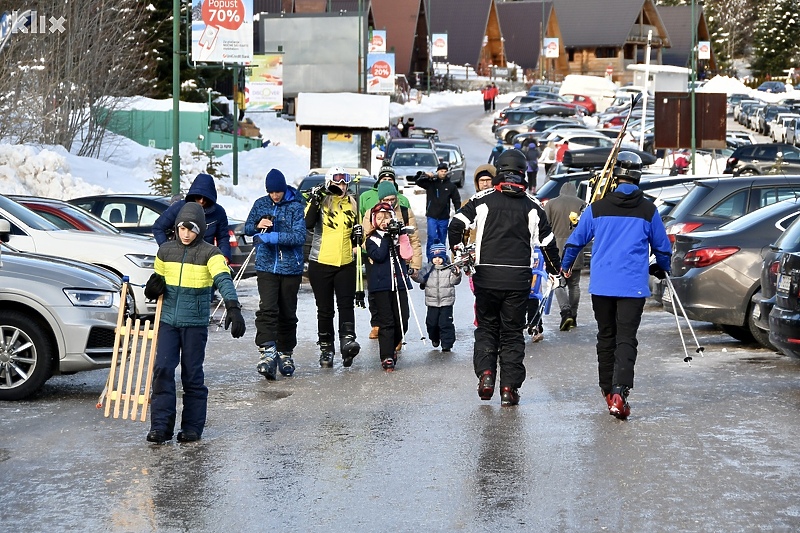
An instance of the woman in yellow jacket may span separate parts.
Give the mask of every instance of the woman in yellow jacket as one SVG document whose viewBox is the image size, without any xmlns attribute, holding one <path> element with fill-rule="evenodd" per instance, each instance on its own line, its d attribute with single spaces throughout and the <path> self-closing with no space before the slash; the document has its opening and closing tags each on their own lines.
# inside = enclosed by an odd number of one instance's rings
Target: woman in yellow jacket
<svg viewBox="0 0 800 533">
<path fill-rule="evenodd" d="M 308 276 L 316 301 L 321 367 L 332 368 L 335 351 L 333 318 L 338 308 L 340 346 L 343 366 L 350 367 L 360 348 L 356 340 L 354 309 L 356 269 L 353 253 L 358 253 L 363 235 L 363 228 L 358 223 L 358 208 L 354 197 L 348 193 L 348 186 L 352 178 L 342 167 L 332 167 L 326 174 L 325 185 L 312 189 L 305 213 L 306 228 L 314 232 L 309 259 Z M 334 295 L 336 299 L 336 309 L 334 305 Z"/>
</svg>

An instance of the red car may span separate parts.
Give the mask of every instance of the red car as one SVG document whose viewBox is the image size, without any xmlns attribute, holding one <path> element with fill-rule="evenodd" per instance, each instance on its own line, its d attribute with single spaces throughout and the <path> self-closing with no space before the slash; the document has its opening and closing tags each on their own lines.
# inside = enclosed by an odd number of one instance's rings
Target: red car
<svg viewBox="0 0 800 533">
<path fill-rule="evenodd" d="M 9 198 L 35 212 L 62 229 L 66 229 L 114 234 L 121 234 L 120 230 L 109 223 L 78 207 L 61 200 L 49 198 L 15 195 L 8 195 Z"/>
<path fill-rule="evenodd" d="M 594 101 L 589 97 L 584 95 L 574 94 L 567 94 L 561 95 L 569 102 L 577 104 L 581 106 L 587 111 L 584 112 L 588 115 L 593 115 L 596 111 L 596 105 Z"/>
</svg>

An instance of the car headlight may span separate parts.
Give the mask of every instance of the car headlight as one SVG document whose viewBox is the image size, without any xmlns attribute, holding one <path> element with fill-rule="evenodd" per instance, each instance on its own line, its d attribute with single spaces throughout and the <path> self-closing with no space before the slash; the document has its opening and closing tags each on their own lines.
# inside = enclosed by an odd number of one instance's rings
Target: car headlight
<svg viewBox="0 0 800 533">
<path fill-rule="evenodd" d="M 67 297 L 74 306 L 85 307 L 112 307 L 115 302 L 115 293 L 109 291 L 105 291 L 82 289 L 78 289 L 64 288 L 64 292 Z"/>
<path fill-rule="evenodd" d="M 137 267 L 141 268 L 154 269 L 155 257 L 156 256 L 144 254 L 128 254 L 124 256 L 134 263 Z"/>
</svg>

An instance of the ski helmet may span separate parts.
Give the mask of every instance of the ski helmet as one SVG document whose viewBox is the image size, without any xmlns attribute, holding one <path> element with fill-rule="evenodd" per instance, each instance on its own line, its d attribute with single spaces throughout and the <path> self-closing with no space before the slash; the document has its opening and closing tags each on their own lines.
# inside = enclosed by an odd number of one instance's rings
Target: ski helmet
<svg viewBox="0 0 800 533">
<path fill-rule="evenodd" d="M 618 155 L 616 163 L 613 172 L 613 177 L 638 184 L 641 177 L 643 164 L 641 158 L 635 153 L 628 151 L 621 151 Z"/>
<path fill-rule="evenodd" d="M 330 193 L 342 195 L 346 193 L 348 186 L 352 179 L 352 176 L 346 172 L 344 168 L 337 166 L 335 166 L 330 168 L 326 174 L 325 182 L 326 188 Z"/>
<path fill-rule="evenodd" d="M 372 224 L 373 228 L 377 228 L 376 219 L 376 215 L 381 212 L 390 213 L 393 217 L 394 213 L 394 209 L 390 203 L 384 202 L 380 202 L 372 208 L 371 213 L 370 220 Z"/>
<path fill-rule="evenodd" d="M 527 169 L 527 160 L 524 154 L 520 151 L 516 149 L 505 150 L 497 159 L 496 166 L 497 172 L 493 183 L 500 191 L 513 196 L 520 196 L 524 194 L 527 188 L 527 183 L 525 178 L 525 174 Z"/>
</svg>

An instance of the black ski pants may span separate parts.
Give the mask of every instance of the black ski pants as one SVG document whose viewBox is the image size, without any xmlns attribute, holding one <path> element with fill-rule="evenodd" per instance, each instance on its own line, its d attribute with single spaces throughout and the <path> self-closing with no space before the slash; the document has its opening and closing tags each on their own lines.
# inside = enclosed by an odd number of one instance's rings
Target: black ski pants
<svg viewBox="0 0 800 533">
<path fill-rule="evenodd" d="M 592 295 L 593 310 L 598 327 L 596 350 L 598 362 L 599 384 L 603 391 L 610 392 L 614 384 L 634 388 L 634 366 L 636 361 L 638 342 L 636 337 L 643 313 L 645 298 L 627 298 Z"/>
<path fill-rule="evenodd" d="M 369 287 L 367 287 L 367 302 L 368 308 L 370 312 L 370 327 L 378 327 L 375 298 L 373 291 L 369 290 Z M 367 260 L 364 262 L 365 270 L 365 277 L 367 280 L 370 278 L 370 274 L 372 267 L 371 261 Z"/>
<path fill-rule="evenodd" d="M 427 306 L 426 324 L 428 336 L 431 341 L 441 341 L 441 345 L 443 349 L 451 349 L 456 341 L 454 322 L 453 324 L 453 305 L 439 307 L 431 306 Z"/>
<path fill-rule="evenodd" d="M 284 353 L 291 353 L 297 344 L 296 332 L 298 319 L 296 315 L 298 295 L 302 275 L 280 275 L 258 271 L 257 276 L 257 284 L 259 295 L 259 308 L 255 315 L 255 323 L 256 329 L 255 344 L 260 346 L 270 342 L 275 342 L 277 351 Z"/>
<path fill-rule="evenodd" d="M 378 338 L 379 344 L 379 355 L 381 361 L 394 357 L 396 346 L 402 341 L 404 333 L 408 328 L 409 309 L 408 304 L 407 291 L 382 291 L 374 292 L 377 325 L 380 329 Z M 399 310 L 398 307 L 398 295 L 399 297 Z"/>
<path fill-rule="evenodd" d="M 355 323 L 354 310 L 356 266 L 354 262 L 338 267 L 319 263 L 315 261 L 309 261 L 308 276 L 315 298 L 317 308 L 318 336 L 328 336 L 332 339 L 336 336 L 333 321 L 337 309 L 338 311 L 338 328 L 340 335 L 344 333 L 343 323 Z M 336 299 L 336 306 L 334 306 L 334 295 Z"/>
<path fill-rule="evenodd" d="M 495 372 L 499 359 L 500 369 L 500 387 L 519 388 L 525 380 L 526 374 L 524 363 L 525 345 L 523 333 L 530 289 L 505 291 L 475 287 L 475 295 L 478 326 L 475 332 L 474 354 L 473 359 L 475 374 L 479 377 L 486 369 Z"/>
</svg>

